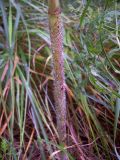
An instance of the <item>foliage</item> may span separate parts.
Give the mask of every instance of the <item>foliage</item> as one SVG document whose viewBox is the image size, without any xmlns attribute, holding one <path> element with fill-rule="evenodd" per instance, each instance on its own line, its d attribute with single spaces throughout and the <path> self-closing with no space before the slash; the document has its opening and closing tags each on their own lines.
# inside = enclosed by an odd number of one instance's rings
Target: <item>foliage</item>
<svg viewBox="0 0 120 160">
<path fill-rule="evenodd" d="M 8 153 L 9 146 L 7 141 L 5 140 L 7 139 L 2 138 L 0 144 L 0 158 L 1 160 L 5 158 L 3 157 L 6 157 Z"/>
<path fill-rule="evenodd" d="M 106 0 L 107 1 L 96 1 L 94 4 L 93 1 L 62 1 L 63 12 L 62 16 L 64 24 L 64 52 L 65 68 L 66 84 L 67 106 L 67 128 L 68 142 L 65 148 L 58 145 L 58 134 L 56 128 L 56 118 L 55 107 L 53 97 L 53 71 L 51 63 L 51 57 L 50 42 L 48 22 L 48 7 L 46 1 L 28 0 L 15 1 L 13 0 L 6 1 L 0 0 L 0 85 L 0 135 L 5 136 L 9 142 L 11 149 L 10 159 L 19 159 L 24 158 L 33 159 L 55 159 L 59 151 L 64 151 L 69 157 L 69 159 L 83 159 L 87 160 L 98 159 L 119 159 L 119 153 L 120 139 L 118 135 L 120 134 L 119 118 L 120 104 L 120 57 L 120 39 L 119 35 L 120 31 L 120 6 L 119 2 Z M 7 154 L 7 144 L 3 137 L 4 154 Z M 11 111 L 12 115 L 9 123 L 8 118 Z M 1 125 L 5 123 L 7 125 Z M 1 128 L 3 132 L 1 134 Z"/>
</svg>

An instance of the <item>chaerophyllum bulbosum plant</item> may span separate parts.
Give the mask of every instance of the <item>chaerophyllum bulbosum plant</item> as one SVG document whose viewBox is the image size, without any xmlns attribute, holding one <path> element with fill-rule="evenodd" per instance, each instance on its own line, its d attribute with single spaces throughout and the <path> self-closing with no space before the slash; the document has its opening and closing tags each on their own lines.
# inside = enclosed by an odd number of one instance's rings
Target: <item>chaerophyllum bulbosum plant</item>
<svg viewBox="0 0 120 160">
<path fill-rule="evenodd" d="M 59 143 L 65 144 L 66 142 L 66 104 L 65 87 L 65 83 L 64 66 L 63 47 L 63 25 L 61 15 L 61 10 L 59 0 L 48 0 L 49 10 L 48 9 L 49 19 L 49 24 L 51 41 L 52 57 L 53 62 L 54 80 L 54 97 L 56 110 L 57 128 L 59 136 Z M 64 155 L 62 159 L 66 159 Z"/>
</svg>

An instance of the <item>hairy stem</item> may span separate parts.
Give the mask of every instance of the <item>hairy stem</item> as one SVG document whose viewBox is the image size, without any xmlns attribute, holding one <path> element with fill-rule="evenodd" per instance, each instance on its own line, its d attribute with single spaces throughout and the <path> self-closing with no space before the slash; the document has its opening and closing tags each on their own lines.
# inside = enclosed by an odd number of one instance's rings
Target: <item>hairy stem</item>
<svg viewBox="0 0 120 160">
<path fill-rule="evenodd" d="M 59 0 L 49 0 L 49 24 L 51 40 L 51 44 L 53 60 L 54 78 L 54 96 L 56 108 L 57 127 L 59 138 L 60 143 L 65 143 L 66 133 L 66 103 L 65 88 L 65 84 L 64 67 L 63 48 L 63 25 L 61 15 L 61 11 L 59 3 Z"/>
</svg>

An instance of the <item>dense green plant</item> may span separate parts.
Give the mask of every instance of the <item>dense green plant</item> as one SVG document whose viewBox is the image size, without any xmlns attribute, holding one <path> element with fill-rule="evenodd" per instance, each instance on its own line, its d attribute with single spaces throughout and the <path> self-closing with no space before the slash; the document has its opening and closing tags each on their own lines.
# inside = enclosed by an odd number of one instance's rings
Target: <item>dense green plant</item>
<svg viewBox="0 0 120 160">
<path fill-rule="evenodd" d="M 9 145 L 7 141 L 5 140 L 7 139 L 2 138 L 0 141 L 0 160 L 3 160 L 6 156 L 7 158 L 7 156 L 9 153 Z"/>
</svg>

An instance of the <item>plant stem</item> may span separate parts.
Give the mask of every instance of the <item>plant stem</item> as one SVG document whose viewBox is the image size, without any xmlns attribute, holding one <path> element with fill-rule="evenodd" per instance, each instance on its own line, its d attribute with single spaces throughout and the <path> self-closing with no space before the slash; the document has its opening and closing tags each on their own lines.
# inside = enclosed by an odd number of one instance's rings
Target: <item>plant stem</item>
<svg viewBox="0 0 120 160">
<path fill-rule="evenodd" d="M 65 81 L 64 70 L 64 66 L 63 47 L 63 25 L 61 15 L 61 11 L 60 7 L 59 0 L 49 0 L 49 24 L 51 41 L 51 45 L 53 60 L 54 79 L 54 97 L 56 108 L 57 129 L 58 130 L 59 138 L 59 142 L 65 144 L 66 138 L 66 105 L 65 86 Z"/>
</svg>

